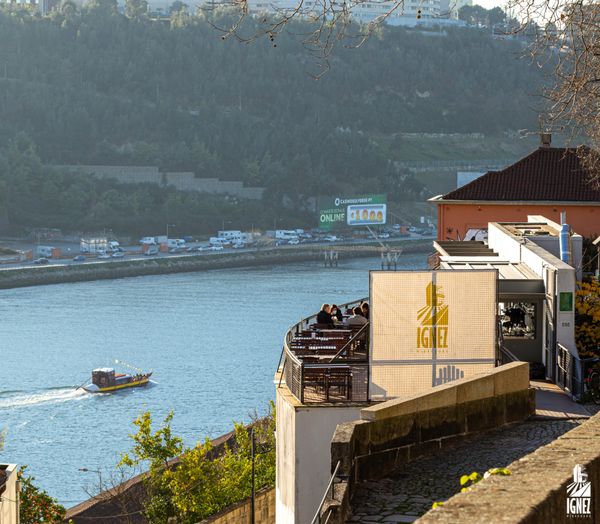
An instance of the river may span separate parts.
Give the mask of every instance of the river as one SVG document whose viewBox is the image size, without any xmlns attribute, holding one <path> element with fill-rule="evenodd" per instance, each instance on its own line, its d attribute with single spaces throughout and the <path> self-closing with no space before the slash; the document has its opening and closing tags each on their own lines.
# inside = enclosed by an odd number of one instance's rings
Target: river
<svg viewBox="0 0 600 524">
<path fill-rule="evenodd" d="M 121 453 L 131 448 L 132 421 L 144 410 L 150 410 L 156 423 L 162 420 L 169 411 L 174 410 L 173 429 L 188 444 L 230 431 L 233 421 L 248 421 L 253 412 L 264 413 L 274 394 L 273 376 L 280 354 L 285 328 L 317 310 L 322 302 L 341 303 L 368 295 L 368 269 L 379 269 L 379 259 L 342 260 L 339 268 L 325 269 L 317 261 L 283 266 L 234 269 L 44 286 L 0 291 L 0 332 L 3 338 L 0 353 L 0 429 L 6 432 L 4 449 L 0 451 L 0 461 L 27 465 L 39 485 L 68 507 L 85 499 L 98 487 L 98 470 L 110 478 Z M 154 370 L 153 382 L 149 387 L 95 396 L 73 388 L 86 380 L 94 367 L 113 366 L 116 359 Z M 418 254 L 402 256 L 402 268 L 417 269 L 426 266 L 426 256 Z"/>
</svg>

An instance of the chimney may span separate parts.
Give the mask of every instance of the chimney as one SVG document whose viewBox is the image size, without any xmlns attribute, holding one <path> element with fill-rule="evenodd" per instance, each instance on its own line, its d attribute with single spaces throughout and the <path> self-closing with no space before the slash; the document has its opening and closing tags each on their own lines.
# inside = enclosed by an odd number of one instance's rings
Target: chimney
<svg viewBox="0 0 600 524">
<path fill-rule="evenodd" d="M 540 132 L 540 137 L 541 147 L 548 148 L 552 145 L 551 144 L 552 134 L 547 132 L 542 132 L 541 134 Z"/>
</svg>

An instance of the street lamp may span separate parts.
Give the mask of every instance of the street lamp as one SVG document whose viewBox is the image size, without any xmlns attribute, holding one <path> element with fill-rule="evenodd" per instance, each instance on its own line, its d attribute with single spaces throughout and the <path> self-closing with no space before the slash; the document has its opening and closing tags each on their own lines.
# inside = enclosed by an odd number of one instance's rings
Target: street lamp
<svg viewBox="0 0 600 524">
<path fill-rule="evenodd" d="M 167 242 L 169 238 L 169 227 L 175 227 L 175 224 L 171 224 L 167 223 L 166 226 L 166 232 Z"/>
</svg>

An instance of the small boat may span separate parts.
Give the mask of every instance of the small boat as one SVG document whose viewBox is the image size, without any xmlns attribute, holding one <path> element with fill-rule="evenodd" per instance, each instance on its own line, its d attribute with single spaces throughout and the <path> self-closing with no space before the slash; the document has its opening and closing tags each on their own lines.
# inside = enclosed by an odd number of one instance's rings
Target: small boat
<svg viewBox="0 0 600 524">
<path fill-rule="evenodd" d="M 146 386 L 153 372 L 139 372 L 135 374 L 124 373 L 115 373 L 115 368 L 99 368 L 93 370 L 91 383 L 81 387 L 86 391 L 92 393 L 102 393 L 116 391 L 127 388 Z"/>
</svg>

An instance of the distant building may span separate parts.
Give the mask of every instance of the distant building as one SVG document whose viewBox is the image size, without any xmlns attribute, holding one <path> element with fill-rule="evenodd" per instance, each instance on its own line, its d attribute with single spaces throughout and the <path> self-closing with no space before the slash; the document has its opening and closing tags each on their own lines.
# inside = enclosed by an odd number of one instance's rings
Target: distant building
<svg viewBox="0 0 600 524">
<path fill-rule="evenodd" d="M 376 2 L 363 1 L 348 6 L 350 16 L 358 22 L 365 23 L 381 20 L 390 25 L 411 27 L 422 26 L 447 25 L 457 25 L 458 20 L 450 18 L 449 14 L 444 15 L 440 7 L 440 0 L 429 0 L 423 1 L 409 0 L 402 5 L 392 1 Z M 250 13 L 267 13 L 290 12 L 296 9 L 300 3 L 296 0 L 248 0 L 248 6 Z M 305 0 L 302 4 L 301 15 L 318 15 L 322 10 L 322 2 L 313 0 Z M 449 9 L 445 10 L 450 13 Z"/>
<path fill-rule="evenodd" d="M 527 220 L 527 215 L 542 215 L 556 222 L 560 222 L 560 212 L 566 212 L 566 223 L 584 237 L 596 237 L 600 232 L 600 189 L 589 181 L 589 173 L 583 165 L 576 149 L 550 147 L 549 143 L 540 147 L 531 154 L 500 171 L 491 171 L 469 183 L 447 194 L 435 197 L 429 200 L 437 205 L 438 215 L 438 240 L 465 239 L 467 232 L 486 229 L 489 222 L 515 222 Z"/>
</svg>

